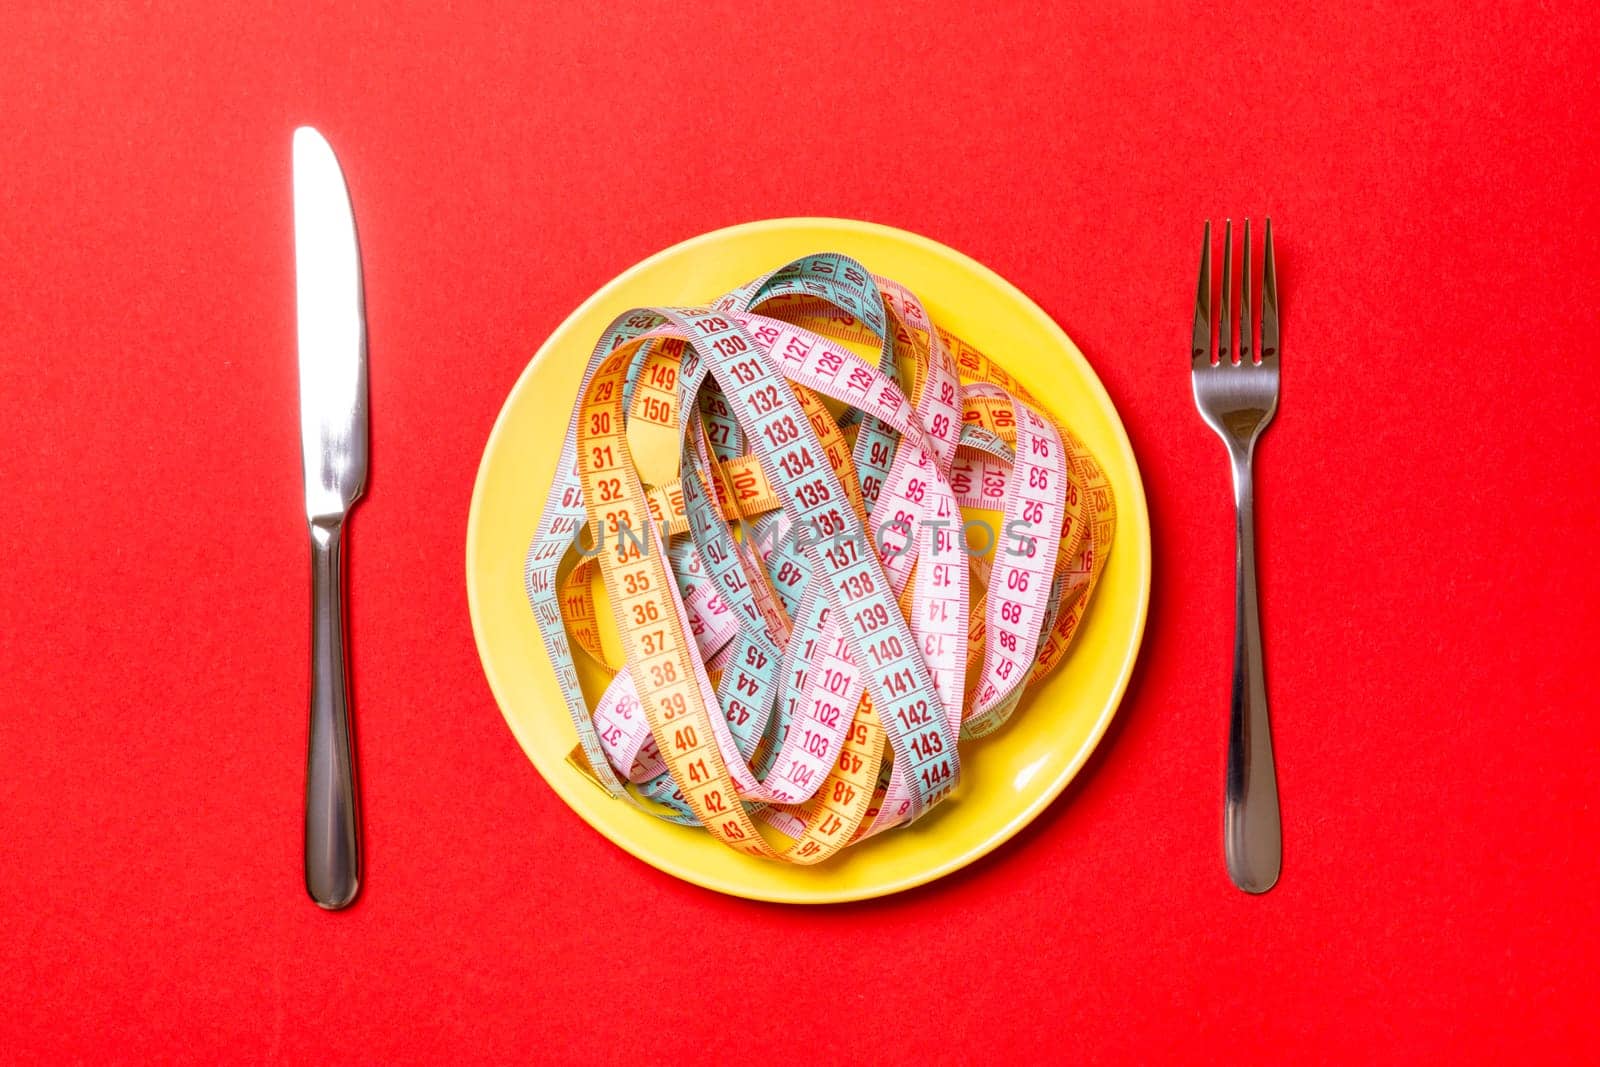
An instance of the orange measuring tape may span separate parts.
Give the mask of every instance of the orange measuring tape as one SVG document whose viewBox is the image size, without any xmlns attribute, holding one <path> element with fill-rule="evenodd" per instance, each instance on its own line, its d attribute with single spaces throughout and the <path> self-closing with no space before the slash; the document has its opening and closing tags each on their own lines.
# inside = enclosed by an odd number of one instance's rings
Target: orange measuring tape
<svg viewBox="0 0 1600 1067">
<path fill-rule="evenodd" d="M 1026 690 L 1062 661 L 1086 612 L 1115 536 L 1116 508 L 1107 477 L 1087 448 L 992 359 L 933 322 L 913 293 L 842 255 L 823 253 L 792 262 L 704 307 L 640 309 L 617 318 L 596 345 L 586 369 L 553 484 L 527 556 L 525 586 L 580 741 L 574 759 L 605 790 L 667 820 L 699 825 L 731 848 L 767 859 L 813 864 L 868 836 L 914 820 L 949 794 L 961 775 L 960 745 L 1002 727 Z M 574 647 L 609 673 L 607 689 L 592 704 L 578 682 Z M 601 639 L 609 613 L 620 650 Z"/>
</svg>

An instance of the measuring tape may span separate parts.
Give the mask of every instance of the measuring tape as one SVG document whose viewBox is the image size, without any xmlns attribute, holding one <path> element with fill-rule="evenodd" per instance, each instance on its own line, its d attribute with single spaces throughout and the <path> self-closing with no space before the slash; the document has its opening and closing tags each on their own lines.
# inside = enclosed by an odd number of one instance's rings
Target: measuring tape
<svg viewBox="0 0 1600 1067">
<path fill-rule="evenodd" d="M 934 323 L 913 293 L 842 255 L 826 253 L 795 260 L 704 307 L 636 309 L 613 321 L 589 357 L 552 486 L 526 558 L 525 587 L 575 728 L 584 769 L 606 791 L 670 821 L 702 826 L 730 848 L 767 859 L 815 864 L 855 841 L 914 820 L 951 793 L 961 776 L 959 742 L 998 730 L 1026 691 L 1062 660 L 1081 622 L 1113 542 L 1116 510 L 1108 479 L 1089 451 L 994 361 Z M 573 644 L 612 678 L 593 707 L 579 684 Z M 612 616 L 621 653 L 605 648 L 603 608 Z M 963 509 L 996 515 L 999 523 L 968 518 Z"/>
</svg>

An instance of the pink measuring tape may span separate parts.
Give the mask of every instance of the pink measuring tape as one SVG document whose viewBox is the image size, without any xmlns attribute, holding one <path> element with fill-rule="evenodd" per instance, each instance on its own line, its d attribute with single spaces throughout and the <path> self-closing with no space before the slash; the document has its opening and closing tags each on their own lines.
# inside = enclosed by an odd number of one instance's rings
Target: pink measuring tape
<svg viewBox="0 0 1600 1067">
<path fill-rule="evenodd" d="M 598 342 L 586 370 L 551 492 L 528 554 L 526 588 L 580 740 L 581 763 L 602 788 L 663 818 L 701 826 L 732 848 L 768 859 L 814 864 L 853 842 L 915 819 L 948 795 L 961 775 L 960 747 L 1002 726 L 1026 690 L 1062 660 L 1087 607 L 1114 537 L 1115 507 L 1107 478 L 1088 450 L 994 361 L 938 326 L 911 292 L 839 254 L 816 254 L 782 267 L 706 307 L 642 309 L 619 317 Z M 573 646 L 611 673 L 611 682 L 593 705 L 578 683 Z M 597 573 L 621 649 L 608 651 L 592 586 Z"/>
</svg>

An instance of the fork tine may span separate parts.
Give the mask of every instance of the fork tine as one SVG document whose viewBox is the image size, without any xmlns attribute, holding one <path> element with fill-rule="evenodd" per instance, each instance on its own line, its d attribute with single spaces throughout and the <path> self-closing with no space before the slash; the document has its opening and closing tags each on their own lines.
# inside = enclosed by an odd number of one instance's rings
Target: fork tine
<svg viewBox="0 0 1600 1067">
<path fill-rule="evenodd" d="M 1271 223 L 1269 216 L 1265 225 L 1264 260 L 1262 291 L 1262 311 L 1260 353 L 1263 363 L 1277 364 L 1279 353 L 1279 306 Z"/>
<path fill-rule="evenodd" d="M 1232 351 L 1233 333 L 1230 313 L 1231 295 L 1231 268 L 1232 262 L 1231 239 L 1231 219 L 1225 220 L 1218 342 L 1218 366 L 1232 364 Z"/>
<path fill-rule="evenodd" d="M 1192 362 L 1195 367 L 1211 364 L 1212 343 L 1211 314 L 1211 225 L 1208 219 L 1204 226 L 1203 244 L 1199 270 L 1198 292 L 1196 300 L 1192 344 Z"/>
<path fill-rule="evenodd" d="M 1247 216 L 1244 221 L 1242 243 L 1240 281 L 1238 357 L 1241 365 L 1254 363 L 1252 352 L 1255 325 L 1252 313 L 1251 288 L 1251 239 L 1250 220 Z"/>
</svg>

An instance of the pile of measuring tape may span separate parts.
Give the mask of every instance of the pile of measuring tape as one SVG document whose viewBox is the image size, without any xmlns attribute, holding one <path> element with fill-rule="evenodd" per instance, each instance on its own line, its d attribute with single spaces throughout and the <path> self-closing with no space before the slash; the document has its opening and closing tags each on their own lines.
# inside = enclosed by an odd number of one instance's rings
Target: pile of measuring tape
<svg viewBox="0 0 1600 1067">
<path fill-rule="evenodd" d="M 852 843 L 917 818 L 950 793 L 962 774 L 959 742 L 984 736 L 1004 724 L 1026 688 L 1062 662 L 1112 548 L 1116 509 L 1106 475 L 1084 446 L 996 363 L 931 320 L 913 293 L 840 254 L 817 254 L 783 266 L 706 307 L 642 309 L 614 320 L 588 361 L 553 483 L 527 558 L 526 587 L 592 776 L 607 790 L 667 820 L 702 826 L 722 843 L 754 856 L 805 864 L 818 862 Z M 612 675 L 594 708 L 580 687 L 572 643 Z M 640 467 L 661 469 L 660 449 L 632 452 L 630 427 L 676 448 L 676 465 L 646 485 Z M 601 642 L 606 607 L 619 636 L 621 662 Z M 606 603 L 590 593 L 597 567 Z M 962 508 L 996 517 L 969 520 Z"/>
</svg>

